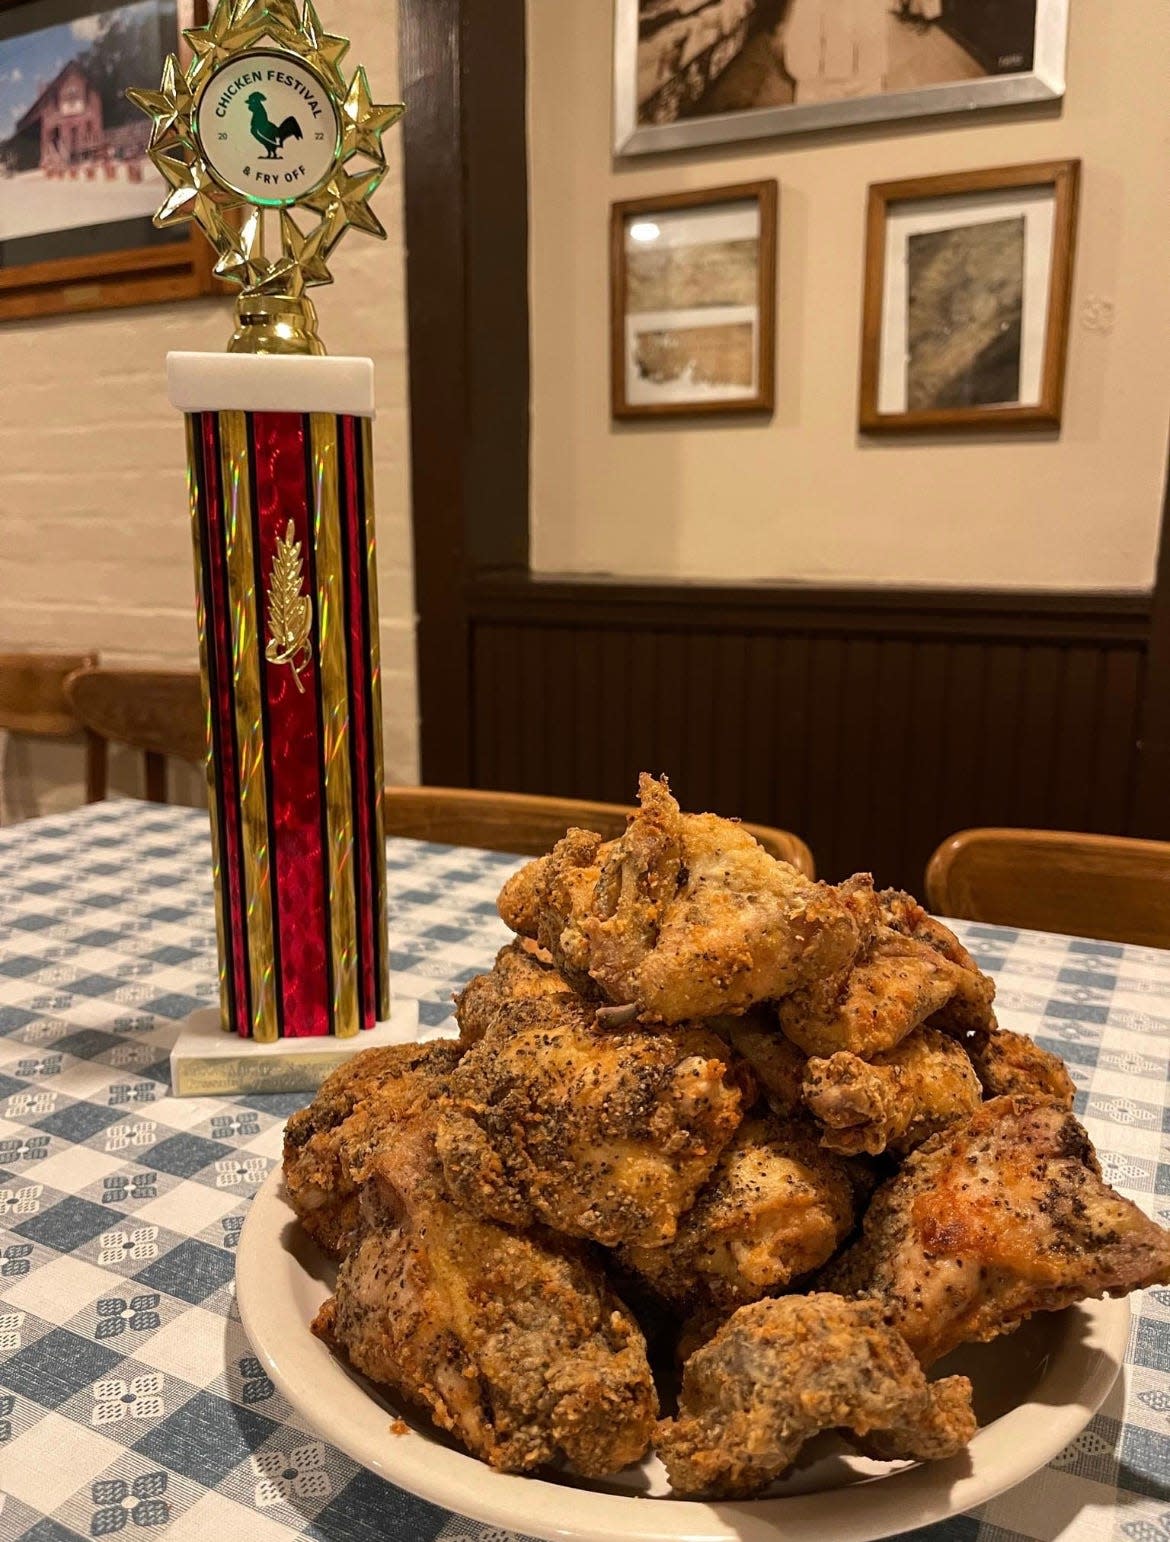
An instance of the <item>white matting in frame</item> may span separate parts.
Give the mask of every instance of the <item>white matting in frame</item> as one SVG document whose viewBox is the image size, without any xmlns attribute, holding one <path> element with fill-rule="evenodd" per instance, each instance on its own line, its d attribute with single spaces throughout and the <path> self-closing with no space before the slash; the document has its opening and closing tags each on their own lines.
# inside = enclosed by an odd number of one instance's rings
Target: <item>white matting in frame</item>
<svg viewBox="0 0 1170 1542">
<path fill-rule="evenodd" d="M 1041 400 L 1048 318 L 1056 192 L 1049 186 L 1017 191 L 957 195 L 891 205 L 887 213 L 878 400 L 881 413 L 904 413 L 908 406 L 908 247 L 913 235 L 1023 218 L 1024 236 L 1019 396 L 1013 405 L 1037 405 Z"/>
<path fill-rule="evenodd" d="M 729 402 L 754 400 L 759 390 L 759 306 L 722 304 L 625 313 L 625 362 L 627 402 L 631 405 L 680 404 L 710 401 Z M 731 326 L 750 326 L 751 379 L 743 384 L 704 382 L 685 377 L 659 382 L 644 376 L 638 368 L 638 341 L 646 333 L 696 332 L 705 328 L 725 328 Z M 760 206 L 756 200 L 750 199 L 646 215 L 626 221 L 626 253 L 655 249 L 698 247 L 715 243 L 760 239 Z M 650 241 L 639 241 L 630 232 L 639 227 L 655 230 Z"/>
<path fill-rule="evenodd" d="M 1036 0 L 1032 68 L 902 90 L 846 95 L 836 99 L 760 107 L 657 122 L 639 122 L 639 104 L 644 97 L 639 85 L 639 11 L 642 0 L 614 0 L 614 38 L 613 105 L 615 155 L 632 155 L 730 142 L 751 138 L 929 116 L 964 113 L 977 109 L 1005 107 L 1059 99 L 1064 95 L 1069 11 L 1069 0 Z M 701 59 L 712 60 L 734 40 L 716 41 L 701 50 L 702 37 L 682 39 L 679 54 L 679 69 L 699 69 Z M 712 9 L 750 12 L 756 0 L 712 0 Z M 891 10 L 894 0 L 874 0 Z"/>
</svg>

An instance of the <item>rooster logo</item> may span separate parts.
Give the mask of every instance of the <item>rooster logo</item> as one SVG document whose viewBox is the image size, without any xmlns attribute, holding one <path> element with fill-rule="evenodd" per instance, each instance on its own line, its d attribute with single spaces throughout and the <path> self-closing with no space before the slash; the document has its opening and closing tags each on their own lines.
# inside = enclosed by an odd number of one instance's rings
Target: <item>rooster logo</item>
<svg viewBox="0 0 1170 1542">
<path fill-rule="evenodd" d="M 251 112 L 251 134 L 266 149 L 265 159 L 273 160 L 279 158 L 279 152 L 288 138 L 300 140 L 304 137 L 296 117 L 290 114 L 279 125 L 275 125 L 268 117 L 265 107 L 266 97 L 261 91 L 254 91 L 247 99 L 247 105 Z"/>
</svg>

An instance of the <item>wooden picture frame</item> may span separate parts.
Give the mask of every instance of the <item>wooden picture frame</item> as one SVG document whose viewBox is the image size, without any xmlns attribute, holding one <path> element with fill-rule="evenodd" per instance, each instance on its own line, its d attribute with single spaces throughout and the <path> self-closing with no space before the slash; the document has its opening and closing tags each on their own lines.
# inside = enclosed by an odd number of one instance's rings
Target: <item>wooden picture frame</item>
<svg viewBox="0 0 1170 1542">
<path fill-rule="evenodd" d="M 774 179 L 616 202 L 612 205 L 610 227 L 611 414 L 618 420 L 770 411 L 774 410 L 777 213 L 778 185 Z M 640 222 L 649 233 L 647 241 L 664 243 L 656 252 L 658 263 L 631 263 L 629 232 Z M 662 255 L 669 249 L 707 252 L 707 259 L 672 263 Z M 643 309 L 632 312 L 629 307 L 631 276 L 643 295 Z M 685 306 L 679 299 L 707 285 L 705 296 Z M 629 324 L 631 315 L 647 317 L 645 327 L 636 333 Z M 755 261 L 754 285 L 744 267 L 745 259 Z M 754 259 L 743 243 L 755 240 Z M 657 359 L 657 369 L 646 367 L 650 355 Z M 656 296 L 659 306 L 645 303 Z"/>
<path fill-rule="evenodd" d="M 0 265 L 0 321 L 28 319 L 231 293 L 231 287 L 214 277 L 215 254 L 194 224 L 177 239 L 145 245 L 140 234 L 132 244 L 110 250 Z M 173 45 L 185 65 L 191 53 L 181 35 L 181 29 L 206 23 L 209 0 L 178 0 L 176 8 L 180 31 Z M 0 0 L 0 15 L 17 10 L 37 11 L 44 0 Z M 161 204 L 167 188 L 152 167 L 147 175 L 157 182 L 157 204 Z M 93 13 L 119 8 L 94 0 Z M 156 79 L 126 83 L 157 87 Z"/>
<path fill-rule="evenodd" d="M 871 186 L 868 199 L 858 424 L 862 433 L 879 434 L 1060 428 L 1074 264 L 1080 161 L 1067 160 L 917 178 Z M 952 300 L 965 280 L 969 299 L 969 337 L 965 346 L 949 322 L 942 336 L 929 325 L 935 313 L 953 317 L 955 305 L 940 306 L 942 284 L 949 273 Z M 1014 375 L 1017 394 L 1006 394 Z"/>
</svg>

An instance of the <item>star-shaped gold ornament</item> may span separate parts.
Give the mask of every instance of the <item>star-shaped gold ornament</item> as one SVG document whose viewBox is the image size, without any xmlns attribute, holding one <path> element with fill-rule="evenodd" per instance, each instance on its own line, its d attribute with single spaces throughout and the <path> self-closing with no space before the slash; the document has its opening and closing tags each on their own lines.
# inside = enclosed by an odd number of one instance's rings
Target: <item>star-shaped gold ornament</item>
<svg viewBox="0 0 1170 1542">
<path fill-rule="evenodd" d="M 167 195 L 154 218 L 160 227 L 194 220 L 217 250 L 216 275 L 242 286 L 244 295 L 300 299 L 307 287 L 333 282 L 326 260 L 350 226 L 384 239 L 386 231 L 367 203 L 387 172 L 382 135 L 404 112 L 403 105 L 374 103 L 361 65 L 348 80 L 340 68 L 349 40 L 325 31 L 312 0 L 222 0 L 218 0 L 205 26 L 184 32 L 193 56 L 185 72 L 174 55 L 167 57 L 159 91 L 132 89 L 126 95 L 153 120 L 148 154 L 169 185 Z M 221 147 L 203 143 L 200 113 L 205 92 L 216 77 L 215 134 L 202 125 L 208 139 L 228 140 L 227 132 L 218 131 L 229 101 L 244 101 L 247 86 L 232 81 L 229 65 L 274 64 L 311 87 L 309 105 L 292 134 L 294 157 L 317 173 L 305 190 L 287 189 L 289 161 L 282 159 L 286 120 L 278 125 L 248 99 L 253 116 L 252 136 L 260 148 L 236 145 L 242 168 L 232 181 L 217 158 Z M 279 211 L 280 254 L 269 258 L 264 243 L 266 209 Z M 293 206 L 318 216 L 307 232 L 292 217 Z M 333 114 L 337 142 L 331 147 L 327 122 Z M 262 81 L 265 70 L 239 79 Z M 310 98 L 314 89 L 321 94 L 317 107 Z M 241 177 L 250 179 L 246 191 L 237 184 Z"/>
<path fill-rule="evenodd" d="M 320 214 L 323 226 L 327 230 L 324 252 L 331 253 L 350 226 L 385 240 L 387 232 L 367 202 L 385 177 L 388 167 L 383 163 L 354 176 L 340 168 L 329 181 L 303 201 L 306 207 Z"/>
<path fill-rule="evenodd" d="M 341 109 L 343 128 L 342 158 L 346 159 L 356 153 L 361 153 L 376 161 L 382 161 L 381 135 L 402 116 L 405 110 L 403 104 L 375 105 L 371 99 L 365 69 L 360 65 L 355 72 Z"/>
<path fill-rule="evenodd" d="M 350 46 L 349 39 L 328 33 L 323 30 L 312 0 L 305 0 L 301 26 L 302 33 L 309 42 L 332 84 L 340 91 L 345 91 L 345 79 L 339 68 L 340 62 Z"/>
<path fill-rule="evenodd" d="M 194 100 L 177 58 L 170 54 L 165 61 L 160 91 L 132 89 L 127 90 L 128 99 L 153 119 L 148 150 L 167 147 L 180 140 L 194 110 Z"/>
</svg>

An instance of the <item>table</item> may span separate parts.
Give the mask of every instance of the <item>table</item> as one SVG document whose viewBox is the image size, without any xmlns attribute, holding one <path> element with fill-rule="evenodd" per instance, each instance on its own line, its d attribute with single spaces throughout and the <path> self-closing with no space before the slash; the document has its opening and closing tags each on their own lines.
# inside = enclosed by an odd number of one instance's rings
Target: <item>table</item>
<svg viewBox="0 0 1170 1542">
<path fill-rule="evenodd" d="M 0 1542 L 52 1542 L 124 1532 L 128 1541 L 273 1542 L 298 1534 L 335 1542 L 509 1542 L 508 1534 L 451 1516 L 374 1478 L 318 1438 L 282 1400 L 244 1339 L 233 1296 L 234 1251 L 250 1197 L 279 1158 L 283 1121 L 303 1097 L 170 1098 L 167 1053 L 182 1017 L 215 999 L 216 964 L 206 816 L 194 811 L 116 800 L 0 831 L 0 1490 Z M 1108 1180 L 1166 1224 L 1170 1221 L 1170 953 L 964 924 L 958 931 L 999 984 L 1000 1018 L 1065 1056 Z M 1125 1372 L 1099 1416 L 1044 1472 L 971 1515 L 914 1534 L 924 1542 L 1090 1542 L 1170 1542 L 1170 1290 L 1151 1290 L 1138 1302 Z M 495 915 L 494 896 L 516 859 L 395 839 L 388 848 L 395 989 L 420 999 L 423 1036 L 434 1036 L 450 1018 L 452 991 L 487 965 L 507 934 Z"/>
</svg>

